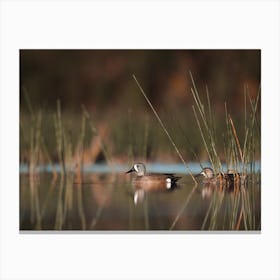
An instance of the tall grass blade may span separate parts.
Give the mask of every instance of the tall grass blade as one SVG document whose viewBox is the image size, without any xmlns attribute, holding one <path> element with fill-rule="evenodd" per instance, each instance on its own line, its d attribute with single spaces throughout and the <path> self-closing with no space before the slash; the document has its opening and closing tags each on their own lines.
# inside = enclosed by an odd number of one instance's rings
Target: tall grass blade
<svg viewBox="0 0 280 280">
<path fill-rule="evenodd" d="M 197 181 L 193 175 L 192 174 L 190 169 L 185 161 L 182 156 L 179 150 L 173 140 L 171 136 L 167 130 L 161 119 L 154 108 L 150 101 L 143 90 L 135 76 L 134 74 L 133 77 L 142 94 L 146 100 L 156 117 L 159 123 L 166 134 L 168 138 L 173 146 L 176 152 L 183 163 L 191 176 L 195 183 L 197 183 Z"/>
</svg>

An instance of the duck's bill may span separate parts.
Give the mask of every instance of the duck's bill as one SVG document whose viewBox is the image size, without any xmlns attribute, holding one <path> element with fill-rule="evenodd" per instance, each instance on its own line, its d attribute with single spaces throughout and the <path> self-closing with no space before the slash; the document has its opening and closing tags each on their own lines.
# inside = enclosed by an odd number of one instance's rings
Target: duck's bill
<svg viewBox="0 0 280 280">
<path fill-rule="evenodd" d="M 131 168 L 130 170 L 126 172 L 126 174 L 130 173 L 134 171 L 134 168 Z"/>
<path fill-rule="evenodd" d="M 201 172 L 193 176 L 196 177 L 198 177 L 204 174 Z"/>
</svg>

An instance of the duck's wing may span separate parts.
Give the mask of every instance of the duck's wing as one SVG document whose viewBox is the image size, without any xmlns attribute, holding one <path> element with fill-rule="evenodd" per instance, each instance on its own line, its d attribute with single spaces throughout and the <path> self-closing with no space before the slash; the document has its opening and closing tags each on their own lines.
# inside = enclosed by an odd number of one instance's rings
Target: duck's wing
<svg viewBox="0 0 280 280">
<path fill-rule="evenodd" d="M 173 183 L 174 182 L 175 183 L 183 177 L 177 176 L 176 176 L 172 173 L 164 173 L 164 175 L 171 179 Z"/>
<path fill-rule="evenodd" d="M 171 178 L 175 176 L 173 173 L 148 173 L 145 175 L 160 176 L 158 177 L 165 176 Z"/>
<path fill-rule="evenodd" d="M 183 177 L 177 176 L 175 176 L 174 173 L 149 173 L 146 175 L 151 175 L 156 177 L 157 175 L 159 178 L 163 178 L 161 177 L 164 176 L 167 178 L 170 178 L 172 182 L 172 183 L 176 183 L 178 180 L 182 178 Z"/>
</svg>

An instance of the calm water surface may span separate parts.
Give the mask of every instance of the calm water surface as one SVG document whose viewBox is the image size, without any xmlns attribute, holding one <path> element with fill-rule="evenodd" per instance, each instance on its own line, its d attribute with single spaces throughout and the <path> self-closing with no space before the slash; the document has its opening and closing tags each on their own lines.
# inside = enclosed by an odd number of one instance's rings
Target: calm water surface
<svg viewBox="0 0 280 280">
<path fill-rule="evenodd" d="M 23 172 L 20 176 L 20 230 L 90 230 L 94 231 L 119 230 L 220 230 L 260 230 L 260 200 L 260 178 L 259 174 L 252 177 L 246 187 L 241 189 L 228 191 L 206 187 L 201 184 L 195 185 L 191 177 L 187 175 L 180 175 L 184 177 L 179 181 L 178 187 L 172 190 L 167 190 L 147 192 L 134 188 L 131 181 L 132 176 L 117 172 L 111 173 L 97 173 L 85 172 L 79 180 L 71 172 L 66 176 L 58 175 L 55 179 L 51 173 L 40 173 L 34 178 Z"/>
</svg>

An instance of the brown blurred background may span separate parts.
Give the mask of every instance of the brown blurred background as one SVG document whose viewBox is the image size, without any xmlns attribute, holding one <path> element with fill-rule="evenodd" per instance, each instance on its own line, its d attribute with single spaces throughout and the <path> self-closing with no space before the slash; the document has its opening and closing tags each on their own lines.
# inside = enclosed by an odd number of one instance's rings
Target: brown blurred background
<svg viewBox="0 0 280 280">
<path fill-rule="evenodd" d="M 212 106 L 219 127 L 222 135 L 224 128 L 219 122 L 224 122 L 225 110 L 225 101 L 230 113 L 236 121 L 239 134 L 243 134 L 242 122 L 244 117 L 244 86 L 252 98 L 256 97 L 259 90 L 261 78 L 261 50 L 256 50 L 20 50 L 20 107 L 22 127 L 21 144 L 21 158 L 26 160 L 28 147 L 28 137 L 23 137 L 24 131 L 24 125 L 28 125 L 30 110 L 24 94 L 27 94 L 34 111 L 43 110 L 44 115 L 43 130 L 46 130 L 46 136 L 50 151 L 54 150 L 55 142 L 50 135 L 54 133 L 51 116 L 56 110 L 57 99 L 61 102 L 63 115 L 67 117 L 69 124 L 68 128 L 71 132 L 75 141 L 80 129 L 74 127 L 75 121 L 80 124 L 81 104 L 85 105 L 100 130 L 104 130 L 102 137 L 113 158 L 138 157 L 144 157 L 151 160 L 164 159 L 174 160 L 174 151 L 140 92 L 132 76 L 134 74 L 162 118 L 187 160 L 194 160 L 191 154 L 186 147 L 189 143 L 186 138 L 191 139 L 191 145 L 201 158 L 205 159 L 206 155 L 197 130 L 191 106 L 194 102 L 191 92 L 192 85 L 189 70 L 193 75 L 198 91 L 205 100 L 206 84 L 209 90 Z M 88 146 L 92 141 L 92 135 L 88 135 Z M 144 153 L 142 147 L 144 142 L 147 148 Z M 257 112 L 260 116 L 260 107 Z"/>
<path fill-rule="evenodd" d="M 132 93 L 135 89 L 135 84 L 132 78 L 133 73 L 140 80 L 147 94 L 155 105 L 167 104 L 171 103 L 177 105 L 189 101 L 191 86 L 188 71 L 191 71 L 199 88 L 204 88 L 206 84 L 214 95 L 217 102 L 230 100 L 235 111 L 243 100 L 244 85 L 247 84 L 251 93 L 256 95 L 260 82 L 260 50 L 255 50 L 20 50 L 20 63 L 21 85 L 27 87 L 34 105 L 52 108 L 56 103 L 56 99 L 60 99 L 64 107 L 73 110 L 79 109 L 78 104 L 83 103 L 91 107 L 99 107 L 122 106 L 124 102 L 128 105 L 141 105 L 145 102 L 140 95 Z"/>
</svg>

